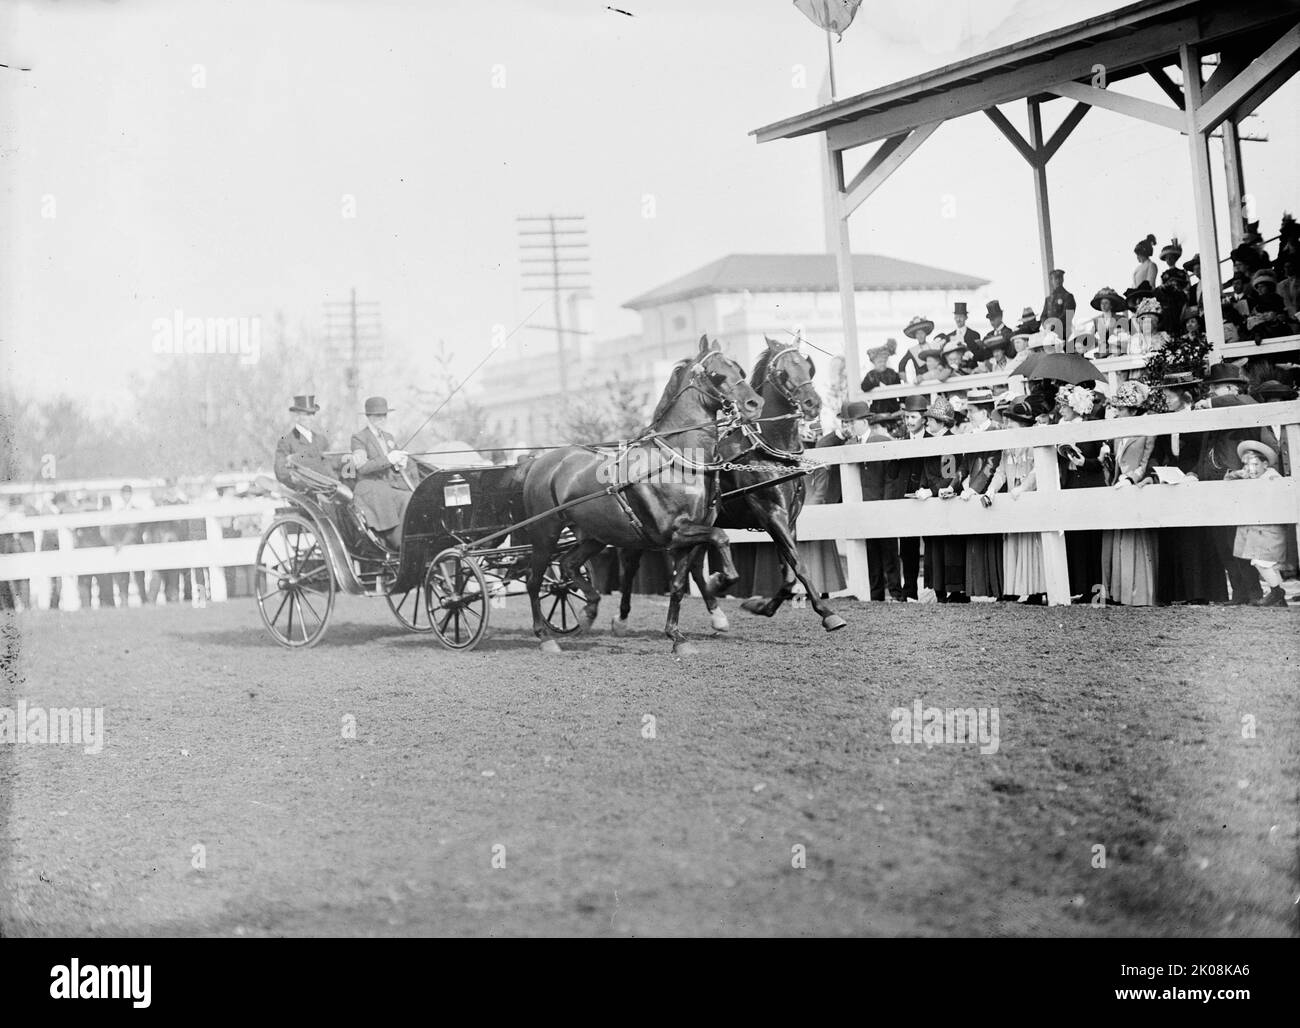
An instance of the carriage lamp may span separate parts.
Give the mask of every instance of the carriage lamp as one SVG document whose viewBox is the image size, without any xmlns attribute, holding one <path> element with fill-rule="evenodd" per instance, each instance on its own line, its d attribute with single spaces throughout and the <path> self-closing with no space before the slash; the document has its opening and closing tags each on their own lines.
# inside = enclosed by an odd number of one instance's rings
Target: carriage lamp
<svg viewBox="0 0 1300 1028">
<path fill-rule="evenodd" d="M 461 476 L 457 474 L 447 481 L 444 487 L 444 507 L 456 507 L 470 505 L 471 501 L 470 487 L 468 482 Z"/>
</svg>

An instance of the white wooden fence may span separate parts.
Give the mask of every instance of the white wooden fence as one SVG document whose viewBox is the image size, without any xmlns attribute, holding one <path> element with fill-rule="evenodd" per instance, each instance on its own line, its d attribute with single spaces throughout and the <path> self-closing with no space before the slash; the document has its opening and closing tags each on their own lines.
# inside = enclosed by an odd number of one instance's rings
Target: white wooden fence
<svg viewBox="0 0 1300 1028">
<path fill-rule="evenodd" d="M 60 610 L 79 610 L 78 576 L 183 569 L 206 569 L 210 600 L 226 600 L 226 568 L 253 565 L 259 540 L 257 536 L 223 538 L 221 522 L 232 518 L 255 516 L 264 527 L 278 505 L 275 499 L 220 500 L 123 511 L 104 510 L 53 515 L 0 517 L 0 535 L 31 535 L 31 552 L 0 554 L 0 581 L 29 580 L 33 607 L 49 609 L 52 579 L 61 579 Z M 202 520 L 206 538 L 199 540 L 85 547 L 75 547 L 75 529 L 93 527 L 104 528 Z M 43 536 L 50 531 L 57 533 L 57 549 L 42 549 Z"/>
<path fill-rule="evenodd" d="M 1070 603 L 1064 532 L 1077 530 L 1257 524 L 1293 524 L 1300 521 L 1300 404 L 1299 400 L 1112 420 L 1063 423 L 1055 426 L 1002 429 L 987 433 L 951 435 L 916 441 L 879 442 L 809 450 L 808 458 L 840 468 L 843 503 L 804 507 L 797 526 L 800 540 L 840 540 L 848 556 L 848 587 L 859 596 L 869 596 L 866 539 L 1036 532 L 1042 535 L 1049 604 Z M 1061 489 L 1056 448 L 1059 444 L 1113 439 L 1126 436 L 1218 431 L 1260 426 L 1272 426 L 1289 457 L 1291 476 L 1275 481 L 1190 482 L 1119 490 L 1107 488 Z M 976 500 L 909 499 L 862 501 L 860 465 L 868 462 L 1032 447 L 1038 488 L 1015 499 L 1008 493 L 997 494 L 988 509 Z M 733 529 L 728 535 L 737 544 L 767 540 L 766 534 Z"/>
</svg>

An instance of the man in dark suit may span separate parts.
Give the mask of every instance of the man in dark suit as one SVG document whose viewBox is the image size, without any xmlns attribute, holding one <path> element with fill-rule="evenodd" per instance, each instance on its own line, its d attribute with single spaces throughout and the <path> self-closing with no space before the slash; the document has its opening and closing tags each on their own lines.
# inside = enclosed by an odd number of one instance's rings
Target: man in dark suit
<svg viewBox="0 0 1300 1028">
<path fill-rule="evenodd" d="M 836 430 L 821 437 L 815 444 L 817 448 L 846 445 L 859 442 L 867 434 L 870 405 L 859 400 L 843 405 L 839 413 Z M 842 488 L 840 466 L 826 466 L 827 477 L 820 502 L 829 504 L 842 502 Z"/>
<path fill-rule="evenodd" d="M 981 343 L 981 338 L 978 332 L 967 326 L 968 316 L 967 304 L 958 300 L 954 305 L 953 315 L 955 326 L 953 330 L 947 334 L 948 338 L 964 345 L 967 350 L 978 362 L 988 358 Z"/>
<path fill-rule="evenodd" d="M 920 569 L 920 539 L 916 537 L 899 539 L 899 547 L 904 599 L 918 600 L 918 580 Z M 891 463 L 895 466 L 892 473 L 893 483 L 890 498 L 899 498 L 912 493 L 920 486 L 923 460 L 919 457 L 902 459 Z M 925 439 L 925 413 L 930 403 L 925 395 L 914 395 L 906 398 L 903 403 L 905 439 Z"/>
<path fill-rule="evenodd" d="M 313 395 L 297 395 L 289 409 L 295 416 L 295 424 L 277 443 L 274 462 L 274 470 L 277 479 L 288 487 L 297 490 L 309 489 L 311 485 L 290 466 L 289 458 L 293 456 L 295 463 L 334 478 L 337 472 L 333 462 L 325 456 L 326 440 L 318 429 L 313 428 L 315 416 L 320 410 Z"/>
<path fill-rule="evenodd" d="M 898 538 L 877 538 L 866 541 L 870 597 L 874 601 L 885 601 L 887 591 L 893 600 L 901 602 L 906 599 L 900 575 L 899 548 Z M 862 465 L 862 489 L 864 502 L 901 498 L 896 477 L 899 461 L 871 461 Z M 872 413 L 867 418 L 869 430 L 863 442 L 868 444 L 893 441 L 889 427 L 901 419 L 901 415 Z"/>
</svg>

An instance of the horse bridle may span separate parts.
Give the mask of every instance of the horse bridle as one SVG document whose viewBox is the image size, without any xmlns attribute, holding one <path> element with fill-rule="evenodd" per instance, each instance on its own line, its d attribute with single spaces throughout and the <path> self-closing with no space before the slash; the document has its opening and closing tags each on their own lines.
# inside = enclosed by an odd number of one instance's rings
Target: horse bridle
<svg viewBox="0 0 1300 1028">
<path fill-rule="evenodd" d="M 687 372 L 689 377 L 687 382 L 675 393 L 667 406 L 670 406 L 689 390 L 693 388 L 698 390 L 709 399 L 717 403 L 728 423 L 740 421 L 735 399 L 716 385 L 712 380 L 711 375 L 706 366 L 706 362 L 716 357 L 732 365 L 738 373 L 738 379 L 743 381 L 743 371 L 738 364 L 719 351 L 714 350 L 693 362 Z"/>
<path fill-rule="evenodd" d="M 770 383 L 784 400 L 797 410 L 800 406 L 799 401 L 790 388 L 788 382 L 788 372 L 781 371 L 784 380 L 776 375 L 778 360 L 790 353 L 795 353 L 807 360 L 809 359 L 800 352 L 797 344 L 784 347 L 769 358 L 765 373 L 765 382 Z M 797 413 L 788 417 L 798 417 Z"/>
</svg>

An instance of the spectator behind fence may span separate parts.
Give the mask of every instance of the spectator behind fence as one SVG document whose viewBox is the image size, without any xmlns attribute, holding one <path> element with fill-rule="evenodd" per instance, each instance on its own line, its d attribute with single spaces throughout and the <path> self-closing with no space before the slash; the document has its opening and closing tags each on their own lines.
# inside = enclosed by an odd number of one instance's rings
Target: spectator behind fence
<svg viewBox="0 0 1300 1028">
<path fill-rule="evenodd" d="M 1156 565 L 1156 546 L 1153 533 L 1145 529 L 1105 530 L 1102 535 L 1102 571 L 1105 602 L 1118 605 L 1147 606 L 1155 603 Z M 1115 439 L 1109 454 L 1108 484 L 1117 489 L 1141 487 L 1147 478 L 1154 441 L 1153 436 L 1130 436 Z M 1110 403 L 1118 420 L 1140 415 L 1149 398 L 1149 390 L 1142 382 L 1128 381 L 1120 385 Z M 1103 448 L 1103 460 L 1108 455 Z"/>
<path fill-rule="evenodd" d="M 1287 606 L 1286 599 L 1278 566 L 1286 557 L 1287 543 L 1287 526 L 1276 524 L 1272 525 L 1244 525 L 1235 529 L 1234 556 L 1249 562 L 1259 575 L 1263 588 L 1263 596 L 1253 601 L 1254 606 Z M 1261 442 L 1247 440 L 1238 444 L 1238 454 L 1244 466 L 1239 470 L 1228 472 L 1225 479 L 1276 480 L 1281 477 L 1276 470 L 1277 452 L 1271 447 Z"/>
</svg>

